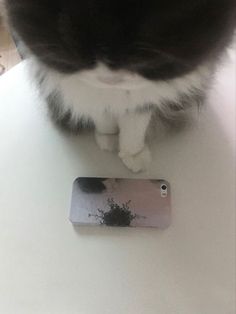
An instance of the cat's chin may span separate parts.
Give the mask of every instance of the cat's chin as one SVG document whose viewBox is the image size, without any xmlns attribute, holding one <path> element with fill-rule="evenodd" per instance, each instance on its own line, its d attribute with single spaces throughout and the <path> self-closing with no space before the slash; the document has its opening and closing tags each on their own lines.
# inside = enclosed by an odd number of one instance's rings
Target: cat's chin
<svg viewBox="0 0 236 314">
<path fill-rule="evenodd" d="M 98 88 L 109 89 L 113 88 L 128 90 L 138 89 L 144 87 L 150 83 L 150 81 L 140 76 L 140 75 L 123 70 L 113 71 L 109 69 L 103 64 L 98 64 L 96 68 L 89 70 L 82 71 L 75 74 L 78 78 L 80 80 L 87 85 L 89 85 Z"/>
<path fill-rule="evenodd" d="M 150 82 L 146 80 L 125 80 L 120 82 L 114 83 L 110 82 L 112 83 L 107 82 L 107 83 L 97 80 L 90 79 L 79 75 L 78 77 L 80 80 L 81 81 L 87 85 L 89 85 L 96 88 L 110 89 L 114 89 L 133 90 L 143 88 L 147 86 Z"/>
</svg>

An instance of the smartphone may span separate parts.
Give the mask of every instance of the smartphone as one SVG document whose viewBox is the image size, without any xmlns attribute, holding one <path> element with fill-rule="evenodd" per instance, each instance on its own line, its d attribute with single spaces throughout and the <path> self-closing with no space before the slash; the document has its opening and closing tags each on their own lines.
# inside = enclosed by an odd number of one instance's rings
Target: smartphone
<svg viewBox="0 0 236 314">
<path fill-rule="evenodd" d="M 171 217 L 171 197 L 170 184 L 164 180 L 157 180 L 116 178 L 79 177 L 74 181 L 73 186 L 71 205 L 69 219 L 73 224 L 83 226 L 83 225 L 90 226 L 96 225 L 120 227 L 147 227 L 166 228 L 170 225 Z"/>
</svg>

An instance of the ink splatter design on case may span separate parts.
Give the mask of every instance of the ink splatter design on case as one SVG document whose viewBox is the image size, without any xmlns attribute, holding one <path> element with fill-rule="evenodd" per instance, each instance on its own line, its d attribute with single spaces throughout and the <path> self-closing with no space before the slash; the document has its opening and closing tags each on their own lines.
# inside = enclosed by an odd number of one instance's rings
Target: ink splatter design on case
<svg viewBox="0 0 236 314">
<path fill-rule="evenodd" d="M 107 201 L 107 205 L 109 208 L 109 210 L 97 209 L 97 214 L 89 214 L 89 217 L 94 217 L 98 220 L 101 225 L 126 227 L 131 225 L 131 224 L 134 219 L 147 218 L 143 216 L 142 217 L 136 214 L 132 213 L 132 212 L 129 207 L 131 201 L 130 199 L 127 203 L 119 204 L 114 201 L 113 198 L 109 199 L 108 197 Z"/>
</svg>

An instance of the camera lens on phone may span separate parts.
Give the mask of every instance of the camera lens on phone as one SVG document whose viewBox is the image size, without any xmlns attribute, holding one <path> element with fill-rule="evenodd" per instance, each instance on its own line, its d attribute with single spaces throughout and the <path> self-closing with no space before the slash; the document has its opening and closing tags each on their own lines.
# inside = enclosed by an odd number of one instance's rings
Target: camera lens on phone
<svg viewBox="0 0 236 314">
<path fill-rule="evenodd" d="M 164 183 L 162 186 L 161 184 L 161 189 L 164 191 L 168 190 L 167 189 L 167 187 Z"/>
</svg>

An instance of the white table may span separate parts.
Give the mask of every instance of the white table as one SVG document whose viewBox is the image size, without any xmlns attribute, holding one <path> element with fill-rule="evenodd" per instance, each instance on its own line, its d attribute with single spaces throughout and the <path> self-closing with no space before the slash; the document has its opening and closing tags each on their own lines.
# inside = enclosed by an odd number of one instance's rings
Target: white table
<svg viewBox="0 0 236 314">
<path fill-rule="evenodd" d="M 45 106 L 28 80 L 24 62 L 0 78 L 0 271 L 0 313 L 5 314 L 151 314 L 235 314 L 235 142 L 235 61 L 227 60 L 219 72 L 216 84 L 210 95 L 207 106 L 203 108 L 197 122 L 191 128 L 172 137 L 160 138 L 153 145 L 153 163 L 147 173 L 132 175 L 115 155 L 99 151 L 90 135 L 85 135 L 75 138 L 66 136 L 56 130 L 46 116 Z M 75 229 L 67 219 L 73 180 L 79 175 L 165 178 L 172 184 L 173 219 L 172 226 L 166 231 L 138 229 L 92 228 Z"/>
</svg>

